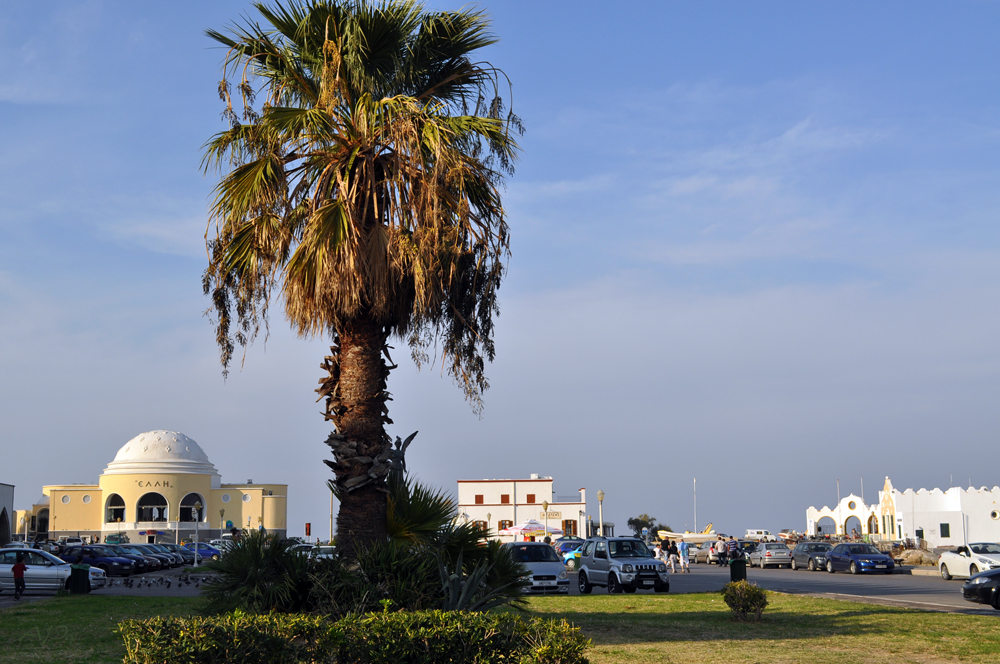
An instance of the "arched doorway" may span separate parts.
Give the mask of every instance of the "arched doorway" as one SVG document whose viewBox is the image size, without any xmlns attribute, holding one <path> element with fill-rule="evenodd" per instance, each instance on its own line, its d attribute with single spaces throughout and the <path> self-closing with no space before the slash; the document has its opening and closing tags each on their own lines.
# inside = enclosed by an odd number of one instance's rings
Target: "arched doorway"
<svg viewBox="0 0 1000 664">
<path fill-rule="evenodd" d="M 816 529 L 817 535 L 836 535 L 836 522 L 830 517 L 821 517 L 816 523 Z"/>
<path fill-rule="evenodd" d="M 151 492 L 143 495 L 137 503 L 137 521 L 142 522 L 166 522 L 168 519 L 168 505 L 166 499 L 160 494 L 155 492 Z"/>
<path fill-rule="evenodd" d="M 847 536 L 861 536 L 863 531 L 861 522 L 859 518 L 852 515 L 845 521 L 843 533 Z"/>
<path fill-rule="evenodd" d="M 48 540 L 49 522 L 49 508 L 44 508 L 39 511 L 34 522 L 35 539 Z"/>
<path fill-rule="evenodd" d="M 118 494 L 111 494 L 106 501 L 106 510 L 105 523 L 115 523 L 121 521 L 126 521 L 126 513 L 125 515 L 126 505 L 124 499 Z"/>
<path fill-rule="evenodd" d="M 203 522 L 204 518 L 206 502 L 199 494 L 193 493 L 188 493 L 182 500 L 180 504 L 180 512 L 178 521 L 183 522 Z M 201 505 L 197 510 L 197 518 L 195 518 L 196 505 Z"/>
<path fill-rule="evenodd" d="M 868 520 L 868 534 L 875 535 L 879 534 L 879 521 L 876 515 L 872 514 Z"/>
<path fill-rule="evenodd" d="M 10 524 L 10 520 L 5 507 L 0 510 L 0 547 L 4 546 L 11 541 Z"/>
</svg>

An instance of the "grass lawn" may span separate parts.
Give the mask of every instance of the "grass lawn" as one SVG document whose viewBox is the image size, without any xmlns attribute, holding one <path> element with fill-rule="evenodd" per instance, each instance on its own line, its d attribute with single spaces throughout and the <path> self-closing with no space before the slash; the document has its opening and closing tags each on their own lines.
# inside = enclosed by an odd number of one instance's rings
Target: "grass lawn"
<svg viewBox="0 0 1000 664">
<path fill-rule="evenodd" d="M 182 598 L 102 596 L 91 595 L 58 597 L 19 605 L 0 611 L 0 663 L 16 663 L 20 664 L 57 662 L 61 664 L 122 662 L 125 652 L 121 637 L 112 630 L 120 620 L 131 618 L 142 618 L 158 615 L 187 615 L 192 613 L 200 598 Z"/>
<path fill-rule="evenodd" d="M 550 617 L 566 617 L 594 642 L 588 656 L 594 664 L 624 663 L 637 664 L 698 662 L 716 664 L 745 663 L 875 663 L 1000 662 L 1000 616 L 988 616 L 936 613 L 768 592 L 769 605 L 760 624 L 734 623 L 729 610 L 719 594 L 595 596 L 579 597 L 541 597 L 531 599 L 531 611 Z"/>
</svg>

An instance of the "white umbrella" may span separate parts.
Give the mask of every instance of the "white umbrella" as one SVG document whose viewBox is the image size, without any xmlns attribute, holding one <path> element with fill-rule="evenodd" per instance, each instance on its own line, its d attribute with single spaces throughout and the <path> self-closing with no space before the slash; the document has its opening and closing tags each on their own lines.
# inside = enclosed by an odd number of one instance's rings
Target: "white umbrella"
<svg viewBox="0 0 1000 664">
<path fill-rule="evenodd" d="M 499 531 L 498 535 L 519 535 L 536 536 L 548 534 L 560 535 L 563 534 L 562 529 L 552 526 L 547 527 L 542 523 L 534 519 L 530 519 L 520 524 Z"/>
</svg>

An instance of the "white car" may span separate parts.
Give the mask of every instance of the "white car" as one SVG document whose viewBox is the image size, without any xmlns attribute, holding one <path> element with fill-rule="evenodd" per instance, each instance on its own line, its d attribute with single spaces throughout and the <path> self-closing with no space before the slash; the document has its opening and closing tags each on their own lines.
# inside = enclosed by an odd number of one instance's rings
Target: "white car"
<svg viewBox="0 0 1000 664">
<path fill-rule="evenodd" d="M 70 564 L 45 551 L 4 548 L 0 550 L 0 592 L 7 590 L 14 591 L 14 582 L 12 568 L 16 562 L 17 556 L 21 555 L 27 568 L 25 572 L 25 590 L 49 590 L 54 592 L 66 588 L 71 571 Z M 91 589 L 102 588 L 107 585 L 107 578 L 103 570 L 91 566 L 89 572 Z"/>
<path fill-rule="evenodd" d="M 523 578 L 531 584 L 523 588 L 523 592 L 558 593 L 568 594 L 570 583 L 566 567 L 559 555 L 555 551 L 552 546 L 543 542 L 515 542 L 502 545 L 510 549 L 512 558 L 524 566 L 527 573 Z"/>
<path fill-rule="evenodd" d="M 942 578 L 948 580 L 954 577 L 970 577 L 983 571 L 1000 568 L 1000 545 L 993 543 L 972 543 L 967 546 L 960 546 L 954 551 L 945 552 L 941 554 L 938 565 Z"/>
</svg>

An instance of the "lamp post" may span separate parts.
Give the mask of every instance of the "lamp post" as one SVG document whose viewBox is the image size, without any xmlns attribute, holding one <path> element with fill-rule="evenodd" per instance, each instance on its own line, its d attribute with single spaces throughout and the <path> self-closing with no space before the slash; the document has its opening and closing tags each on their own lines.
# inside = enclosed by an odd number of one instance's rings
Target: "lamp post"
<svg viewBox="0 0 1000 664">
<path fill-rule="evenodd" d="M 487 538 L 489 535 L 490 529 L 491 513 L 488 512 L 486 516 L 487 527 L 486 532 Z"/>
<path fill-rule="evenodd" d="M 225 523 L 224 518 L 225 510 L 220 508 L 220 538 L 222 537 L 225 527 Z"/>
<path fill-rule="evenodd" d="M 199 515 L 203 505 L 198 500 L 192 508 L 192 515 L 195 525 L 194 541 L 195 555 L 195 567 L 199 565 L 198 529 Z"/>
<path fill-rule="evenodd" d="M 604 536 L 603 523 L 603 502 L 605 494 L 602 490 L 598 490 L 597 495 L 599 502 L 599 534 L 602 538 Z"/>
<path fill-rule="evenodd" d="M 548 526 L 547 528 L 548 508 L 549 504 L 548 501 L 543 501 L 542 506 L 543 506 L 544 520 L 544 528 L 545 532 L 543 537 L 548 537 Z"/>
</svg>

